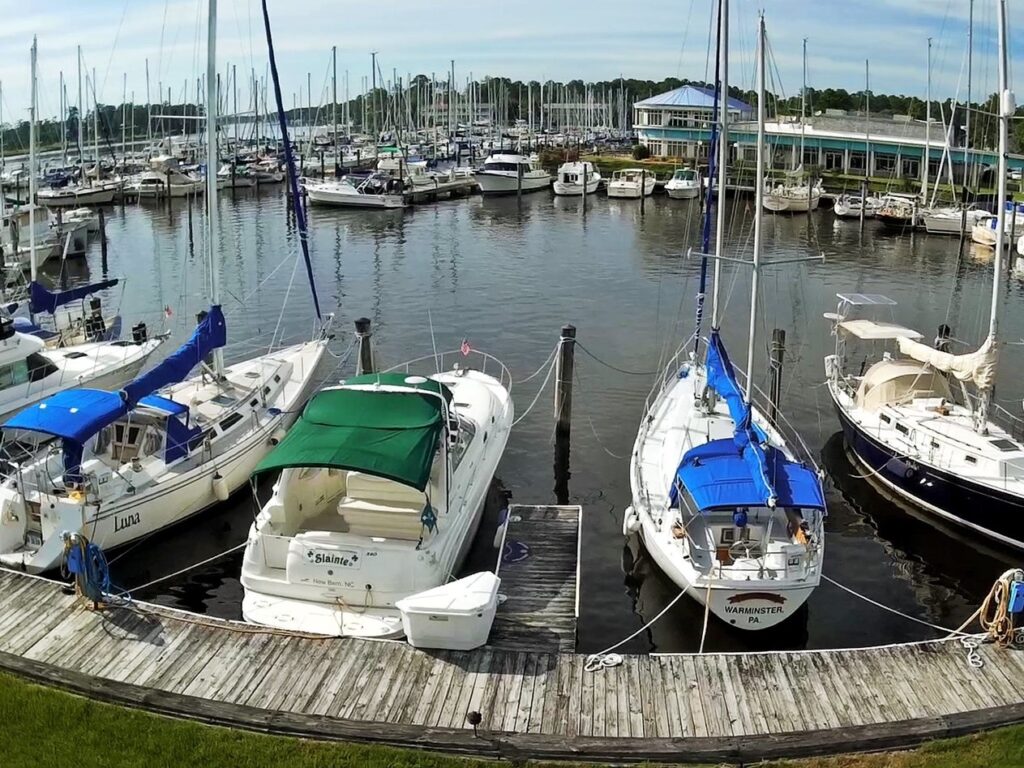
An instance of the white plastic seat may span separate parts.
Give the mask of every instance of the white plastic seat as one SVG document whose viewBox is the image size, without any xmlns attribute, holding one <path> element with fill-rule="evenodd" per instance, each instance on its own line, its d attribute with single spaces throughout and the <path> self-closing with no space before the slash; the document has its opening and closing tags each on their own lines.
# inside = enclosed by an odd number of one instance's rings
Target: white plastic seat
<svg viewBox="0 0 1024 768">
<path fill-rule="evenodd" d="M 353 498 L 349 496 L 342 497 L 338 505 L 338 513 L 347 528 L 346 532 L 355 535 L 403 540 L 418 541 L 424 532 L 424 528 L 420 518 L 422 513 L 424 502 L 421 493 L 419 506 L 390 504 Z"/>
</svg>

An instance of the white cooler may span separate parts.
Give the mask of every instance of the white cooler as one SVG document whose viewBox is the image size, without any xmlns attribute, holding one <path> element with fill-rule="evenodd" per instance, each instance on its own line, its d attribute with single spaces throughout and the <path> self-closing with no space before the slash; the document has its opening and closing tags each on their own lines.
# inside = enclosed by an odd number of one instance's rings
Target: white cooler
<svg viewBox="0 0 1024 768">
<path fill-rule="evenodd" d="M 497 608 L 500 579 L 492 572 L 480 572 L 435 588 L 406 597 L 396 602 L 396 606 L 401 613 L 404 632 L 409 643 L 414 647 L 453 650 L 469 650 L 484 645 L 487 641 Z"/>
</svg>

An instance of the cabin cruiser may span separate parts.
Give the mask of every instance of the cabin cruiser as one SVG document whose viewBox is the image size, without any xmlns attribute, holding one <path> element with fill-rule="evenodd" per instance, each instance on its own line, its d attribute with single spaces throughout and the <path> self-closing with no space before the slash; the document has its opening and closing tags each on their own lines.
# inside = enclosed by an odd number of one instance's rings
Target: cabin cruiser
<svg viewBox="0 0 1024 768">
<path fill-rule="evenodd" d="M 307 179 L 302 182 L 311 203 L 334 206 L 387 209 L 402 208 L 406 205 L 401 181 L 379 173 L 373 173 L 364 178 L 346 176 L 339 179 L 330 179 L 319 181 Z"/>
<path fill-rule="evenodd" d="M 245 621 L 284 629 L 330 635 L 389 638 L 404 634 L 396 602 L 445 584 L 456 575 L 480 524 L 486 494 L 510 433 L 514 411 L 508 388 L 511 382 L 503 366 L 501 380 L 460 364 L 451 370 L 426 377 L 402 372 L 360 375 L 318 393 L 310 400 L 292 431 L 255 471 L 281 471 L 270 500 L 263 506 L 250 529 L 241 571 L 244 594 L 242 610 Z"/>
<path fill-rule="evenodd" d="M 601 185 L 602 179 L 600 172 L 591 161 L 575 161 L 563 163 L 558 169 L 557 175 L 553 185 L 553 190 L 556 195 L 573 196 L 583 195 L 584 179 L 586 184 L 586 194 L 595 193 Z"/>
<path fill-rule="evenodd" d="M 178 159 L 164 155 L 152 159 L 149 170 L 142 173 L 128 188 L 133 193 L 140 198 L 152 199 L 165 198 L 169 196 L 173 198 L 193 196 L 204 193 L 204 180 L 182 173 Z"/>
<path fill-rule="evenodd" d="M 64 389 L 85 385 L 101 389 L 116 388 L 139 372 L 150 355 L 162 342 L 164 337 L 149 338 L 145 328 L 131 340 L 115 341 L 98 341 L 55 349 L 48 348 L 45 339 L 15 330 L 15 321 L 8 316 L 0 319 L 0 420 Z"/>
<path fill-rule="evenodd" d="M 531 159 L 521 154 L 505 149 L 499 149 L 492 152 L 481 167 L 474 171 L 473 176 L 483 195 L 497 195 L 533 192 L 545 189 L 551 184 L 551 176 Z"/>
<path fill-rule="evenodd" d="M 669 180 L 665 184 L 665 190 L 669 197 L 673 199 L 692 199 L 698 196 L 700 189 L 696 171 L 688 168 L 677 169 Z"/>
<path fill-rule="evenodd" d="M 607 185 L 607 197 L 614 198 L 639 199 L 642 195 L 646 197 L 652 195 L 655 189 L 656 179 L 653 172 L 638 168 L 628 168 L 614 171 L 612 176 Z"/>
<path fill-rule="evenodd" d="M 974 226 L 978 223 L 987 215 L 985 211 L 977 208 L 956 206 L 930 208 L 920 213 L 926 232 L 930 234 L 941 234 L 957 236 L 963 233 L 970 233 Z"/>
<path fill-rule="evenodd" d="M 971 229 L 971 238 L 974 243 L 991 248 L 995 247 L 997 239 L 997 225 L 999 217 L 995 214 L 983 213 L 975 219 L 975 223 Z M 1007 203 L 1003 247 L 1010 247 L 1012 236 L 1017 232 L 1024 232 L 1024 204 Z"/>
<path fill-rule="evenodd" d="M 25 204 L 17 206 L 0 215 L 0 250 L 3 266 L 9 270 L 28 269 L 31 265 L 32 250 L 30 232 L 31 221 L 34 217 L 35 239 L 35 258 L 37 267 L 50 259 L 60 255 L 63 244 L 58 238 L 48 210 L 40 205 Z"/>
</svg>

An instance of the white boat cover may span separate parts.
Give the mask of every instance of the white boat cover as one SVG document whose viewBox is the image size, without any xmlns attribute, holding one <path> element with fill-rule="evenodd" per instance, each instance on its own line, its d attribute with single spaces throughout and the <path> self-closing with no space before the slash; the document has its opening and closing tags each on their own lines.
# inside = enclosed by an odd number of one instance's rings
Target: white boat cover
<svg viewBox="0 0 1024 768">
<path fill-rule="evenodd" d="M 972 381 L 980 390 L 991 387 L 995 380 L 998 352 L 995 342 L 990 335 L 977 351 L 968 354 L 956 355 L 936 349 L 930 346 L 905 337 L 899 337 L 897 341 L 900 351 L 918 361 L 929 365 L 938 370 L 953 374 L 959 381 Z"/>
<path fill-rule="evenodd" d="M 844 331 L 864 340 L 887 340 L 904 338 L 915 339 L 923 338 L 919 332 L 893 323 L 875 321 L 867 319 L 856 319 L 839 322 L 839 327 Z"/>
</svg>

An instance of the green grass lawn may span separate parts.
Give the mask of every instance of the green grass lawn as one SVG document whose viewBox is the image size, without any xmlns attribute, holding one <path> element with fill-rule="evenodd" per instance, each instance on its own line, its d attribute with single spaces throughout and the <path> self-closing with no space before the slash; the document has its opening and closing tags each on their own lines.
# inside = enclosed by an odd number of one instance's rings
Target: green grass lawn
<svg viewBox="0 0 1024 768">
<path fill-rule="evenodd" d="M 491 761 L 450 758 L 428 752 L 271 736 L 177 720 L 101 703 L 37 685 L 0 673 L 0 764 L 5 768 L 133 768 L 190 767 L 273 768 L 483 768 L 496 765 Z M 765 768 L 1015 768 L 1024 765 L 1024 725 L 973 737 L 938 742 L 912 751 L 876 755 L 852 756 L 761 764 Z"/>
</svg>

